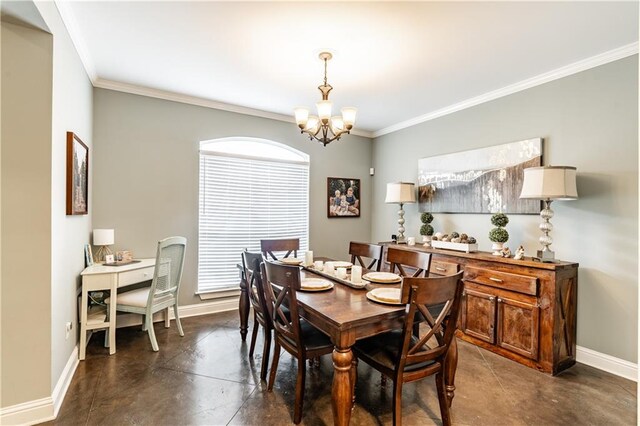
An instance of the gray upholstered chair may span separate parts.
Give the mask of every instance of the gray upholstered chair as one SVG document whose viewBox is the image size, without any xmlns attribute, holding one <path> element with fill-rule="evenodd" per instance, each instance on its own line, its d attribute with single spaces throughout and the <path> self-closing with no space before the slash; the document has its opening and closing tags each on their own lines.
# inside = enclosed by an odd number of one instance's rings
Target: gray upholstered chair
<svg viewBox="0 0 640 426">
<path fill-rule="evenodd" d="M 186 237 L 169 237 L 158 242 L 155 269 L 151 286 L 121 293 L 117 295 L 116 311 L 135 313 L 143 315 L 143 330 L 147 329 L 154 352 L 159 350 L 153 326 L 153 313 L 166 309 L 168 314 L 168 308 L 173 307 L 176 323 L 180 336 L 184 336 L 178 313 L 178 295 L 183 269 L 186 246 Z M 169 327 L 168 317 L 164 324 Z M 104 301 L 109 304 L 110 298 Z"/>
</svg>

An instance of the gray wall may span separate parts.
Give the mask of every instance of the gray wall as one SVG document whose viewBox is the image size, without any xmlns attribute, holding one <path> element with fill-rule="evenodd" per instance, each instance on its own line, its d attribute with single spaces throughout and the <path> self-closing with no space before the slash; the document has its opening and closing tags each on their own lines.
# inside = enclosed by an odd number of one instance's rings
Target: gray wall
<svg viewBox="0 0 640 426">
<path fill-rule="evenodd" d="M 52 389 L 57 383 L 70 356 L 78 342 L 77 305 L 77 290 L 81 284 L 79 276 L 85 265 L 83 253 L 83 247 L 89 240 L 91 230 L 92 208 L 91 202 L 92 196 L 91 182 L 92 166 L 92 100 L 93 88 L 56 7 L 54 2 L 38 2 L 37 7 L 53 35 L 53 85 L 52 132 L 50 136 L 51 152 L 51 259 L 52 263 L 51 290 L 51 367 Z M 66 134 L 67 130 L 76 133 L 89 148 L 89 202 L 88 215 L 66 216 Z M 68 338 L 65 337 L 66 322 L 73 322 L 73 330 Z"/>
<path fill-rule="evenodd" d="M 347 259 L 349 240 L 369 241 L 371 226 L 371 178 L 368 173 L 371 162 L 371 143 L 369 139 L 350 135 L 325 147 L 302 136 L 294 124 L 102 89 L 94 89 L 93 222 L 95 228 L 115 228 L 115 249 L 131 249 L 136 257 L 154 257 L 157 240 L 170 235 L 184 235 L 189 241 L 180 299 L 182 305 L 199 303 L 200 299 L 195 294 L 197 282 L 199 142 L 222 137 L 242 136 L 262 138 L 286 144 L 310 155 L 310 247 L 315 254 Z M 328 176 L 361 178 L 364 210 L 359 219 L 328 219 L 326 213 L 326 180 Z"/>
<path fill-rule="evenodd" d="M 50 34 L 18 25 L 1 22 L 1 59 L 2 65 L 1 122 L 2 155 L 1 160 L 1 286 L 1 359 L 2 365 L 0 386 L 2 390 L 0 406 L 5 407 L 50 396 L 51 340 L 50 331 L 51 309 L 51 165 L 52 57 L 52 38 Z"/>
<path fill-rule="evenodd" d="M 373 142 L 373 154 L 376 171 L 373 188 L 372 240 L 387 240 L 396 230 L 397 206 L 384 204 L 385 184 L 401 180 L 417 182 L 417 162 L 419 158 L 483 147 L 537 137 L 544 137 L 544 165 L 570 165 L 577 166 L 579 201 L 553 203 L 554 248 L 559 259 L 579 262 L 578 323 L 578 345 L 633 362 L 637 361 L 638 209 L 638 59 L 637 55 L 377 138 Z M 488 234 L 491 227 L 489 215 L 436 214 L 433 224 L 436 230 L 465 232 L 476 237 L 482 250 L 490 250 Z M 538 249 L 539 217 L 534 215 L 512 215 L 507 228 L 510 234 L 509 246 L 514 249 L 523 244 L 528 256 Z M 416 204 L 406 207 L 407 236 L 419 236 L 419 215 Z"/>
</svg>

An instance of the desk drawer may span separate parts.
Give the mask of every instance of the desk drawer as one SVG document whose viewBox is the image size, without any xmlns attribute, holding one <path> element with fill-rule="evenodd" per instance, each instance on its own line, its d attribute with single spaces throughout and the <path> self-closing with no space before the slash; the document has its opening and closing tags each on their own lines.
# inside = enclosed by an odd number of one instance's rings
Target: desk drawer
<svg viewBox="0 0 640 426">
<path fill-rule="evenodd" d="M 118 287 L 126 286 L 132 284 L 143 282 L 145 281 L 152 280 L 154 272 L 155 267 L 150 267 L 128 271 L 119 273 Z"/>
<path fill-rule="evenodd" d="M 538 281 L 537 277 L 523 275 L 471 267 L 465 267 L 464 280 L 473 282 L 484 285 L 536 296 L 537 295 Z"/>
</svg>

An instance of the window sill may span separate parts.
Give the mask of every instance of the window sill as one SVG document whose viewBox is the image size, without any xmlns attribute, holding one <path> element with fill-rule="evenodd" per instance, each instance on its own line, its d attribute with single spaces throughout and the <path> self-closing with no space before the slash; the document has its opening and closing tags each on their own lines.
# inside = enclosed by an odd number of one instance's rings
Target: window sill
<svg viewBox="0 0 640 426">
<path fill-rule="evenodd" d="M 198 293 L 197 291 L 196 293 L 200 298 L 202 300 L 206 300 L 226 298 L 238 296 L 240 295 L 240 288 L 225 288 L 227 289 L 214 290 Z"/>
</svg>

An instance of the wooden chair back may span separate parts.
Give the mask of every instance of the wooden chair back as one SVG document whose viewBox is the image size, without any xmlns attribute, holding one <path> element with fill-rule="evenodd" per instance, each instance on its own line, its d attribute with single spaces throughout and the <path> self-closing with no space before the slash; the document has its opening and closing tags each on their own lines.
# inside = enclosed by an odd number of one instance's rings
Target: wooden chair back
<svg viewBox="0 0 640 426">
<path fill-rule="evenodd" d="M 354 242 L 350 242 L 349 253 L 351 256 L 351 263 L 356 264 L 356 260 L 363 268 L 370 270 L 380 271 L 382 264 L 383 250 L 383 246 L 374 244 Z M 362 257 L 372 259 L 371 264 L 366 265 Z"/>
<path fill-rule="evenodd" d="M 391 272 L 397 272 L 404 277 L 428 277 L 431 260 L 431 254 L 423 252 L 406 250 L 390 247 L 389 246 L 387 253 L 387 259 L 390 264 L 390 268 Z M 415 269 L 414 273 L 410 275 L 405 269 L 404 266 Z"/>
<path fill-rule="evenodd" d="M 249 298 L 258 321 L 268 330 L 272 330 L 271 312 L 267 303 L 261 268 L 263 261 L 262 253 L 253 253 L 243 250 L 242 257 L 243 271 L 248 288 Z"/>
<path fill-rule="evenodd" d="M 272 316 L 272 322 L 275 332 L 286 339 L 279 339 L 281 344 L 288 347 L 294 352 L 299 352 L 305 350 L 301 340 L 301 333 L 296 292 L 300 289 L 300 269 L 296 266 L 292 266 L 284 265 L 265 260 L 262 265 L 266 282 L 265 291 Z M 283 309 L 285 306 L 289 309 L 290 315 L 286 315 Z"/>
<path fill-rule="evenodd" d="M 421 278 L 408 277 L 403 279 L 401 290 L 401 302 L 409 304 L 408 314 L 406 315 L 403 330 L 400 358 L 396 364 L 399 372 L 403 372 L 406 366 L 432 360 L 443 362 L 456 330 L 456 324 L 461 303 L 464 284 L 462 280 L 463 272 L 457 274 L 443 277 Z M 429 327 L 427 332 L 414 337 L 414 321 L 423 321 L 423 317 Z"/>
<path fill-rule="evenodd" d="M 271 257 L 273 261 L 278 259 L 274 253 L 275 252 L 286 252 L 286 254 L 282 257 L 286 258 L 293 254 L 293 257 L 297 257 L 297 250 L 299 250 L 299 238 L 292 238 L 290 239 L 264 239 L 260 240 L 261 247 L 261 251 L 265 258 Z"/>
</svg>

